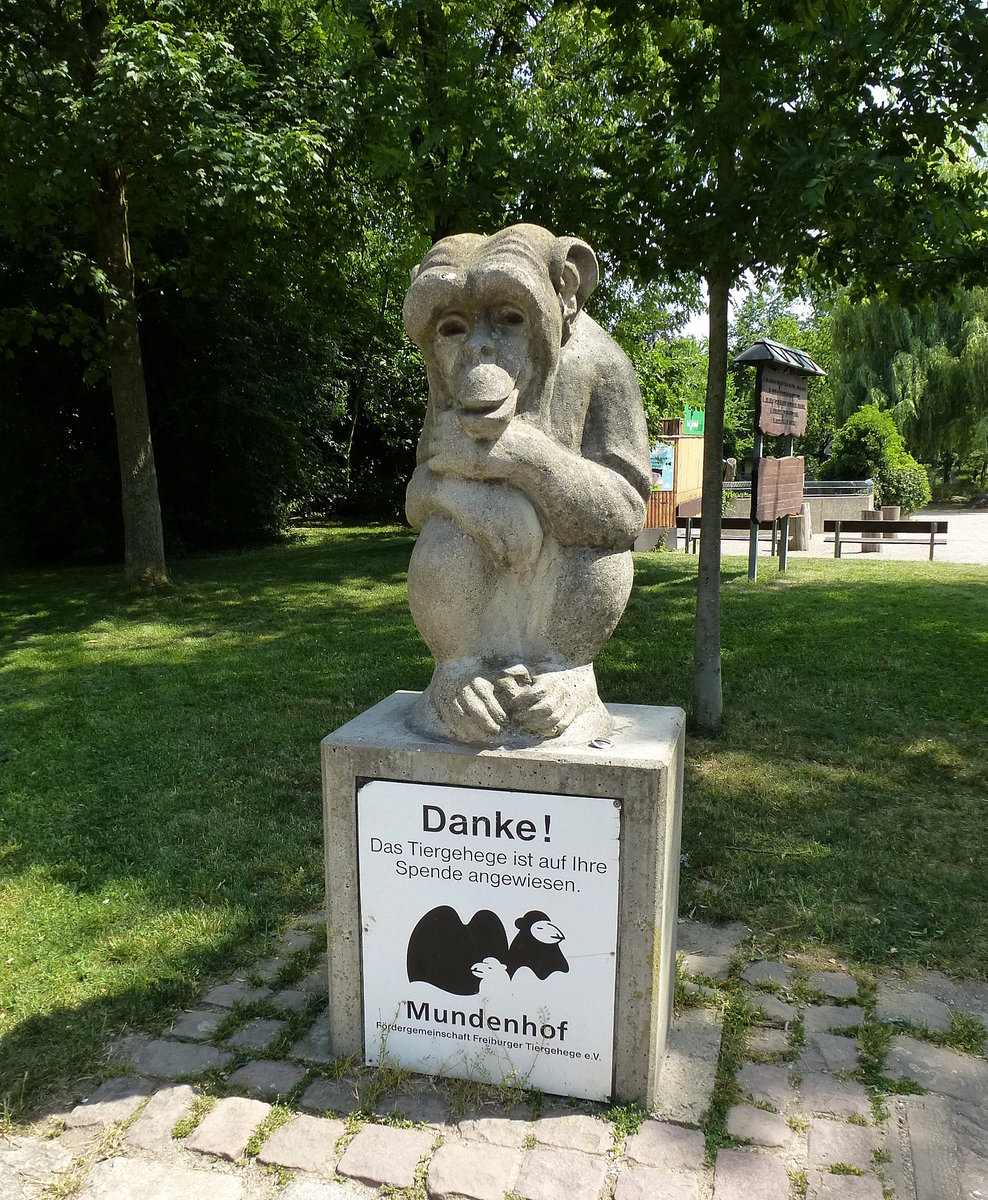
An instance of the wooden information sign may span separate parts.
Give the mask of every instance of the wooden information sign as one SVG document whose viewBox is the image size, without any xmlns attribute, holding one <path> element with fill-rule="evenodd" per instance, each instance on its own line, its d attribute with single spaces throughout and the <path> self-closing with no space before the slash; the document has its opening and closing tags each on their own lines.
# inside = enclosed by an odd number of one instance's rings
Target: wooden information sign
<svg viewBox="0 0 988 1200">
<path fill-rule="evenodd" d="M 795 372 L 764 365 L 760 371 L 760 389 L 758 397 L 757 418 L 758 427 L 763 434 L 771 436 L 800 436 L 806 431 L 808 400 L 808 378 Z"/>
<path fill-rule="evenodd" d="M 757 521 L 771 521 L 777 518 L 800 514 L 802 510 L 804 475 L 804 457 L 787 457 L 783 458 L 762 458 L 758 464 L 757 497 Z"/>
</svg>

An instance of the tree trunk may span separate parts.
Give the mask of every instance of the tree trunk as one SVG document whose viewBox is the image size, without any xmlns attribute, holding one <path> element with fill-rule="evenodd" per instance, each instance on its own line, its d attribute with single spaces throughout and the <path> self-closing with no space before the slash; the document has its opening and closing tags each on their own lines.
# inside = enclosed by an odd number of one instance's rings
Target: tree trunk
<svg viewBox="0 0 988 1200">
<path fill-rule="evenodd" d="M 731 279 L 728 272 L 722 271 L 708 276 L 709 315 L 708 367 L 705 408 L 702 508 L 695 628 L 693 727 L 702 732 L 716 732 L 721 728 L 723 715 L 720 620 L 720 579 L 723 478 L 723 439 L 727 365 L 728 303 Z"/>
<path fill-rule="evenodd" d="M 168 583 L 164 553 L 162 527 L 137 318 L 134 279 L 130 248 L 125 183 L 121 169 L 112 166 L 102 171 L 95 209 L 98 257 L 113 289 L 103 299 L 108 341 L 109 374 L 117 437 L 121 484 L 125 550 L 125 577 L 131 585 L 156 586 Z"/>
</svg>

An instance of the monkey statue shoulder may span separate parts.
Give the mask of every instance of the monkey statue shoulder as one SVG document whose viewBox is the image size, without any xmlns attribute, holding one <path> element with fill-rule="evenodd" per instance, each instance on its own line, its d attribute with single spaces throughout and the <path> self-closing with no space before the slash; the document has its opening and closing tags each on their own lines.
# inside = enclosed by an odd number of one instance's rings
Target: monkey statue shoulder
<svg viewBox="0 0 988 1200">
<path fill-rule="evenodd" d="M 606 734 L 610 720 L 598 696 L 592 663 L 624 612 L 632 584 L 631 546 L 642 528 L 651 482 L 647 435 L 641 397 L 631 364 L 615 341 L 582 309 L 599 278 L 596 258 L 587 243 L 531 225 L 515 225 L 488 237 L 472 234 L 449 237 L 432 247 L 414 274 L 404 305 L 405 326 L 426 360 L 430 398 L 405 505 L 409 520 L 420 532 L 410 561 L 408 587 L 411 613 L 436 662 L 433 678 L 412 714 L 416 726 L 432 735 L 476 745 L 524 745 L 555 738 L 574 743 Z"/>
</svg>

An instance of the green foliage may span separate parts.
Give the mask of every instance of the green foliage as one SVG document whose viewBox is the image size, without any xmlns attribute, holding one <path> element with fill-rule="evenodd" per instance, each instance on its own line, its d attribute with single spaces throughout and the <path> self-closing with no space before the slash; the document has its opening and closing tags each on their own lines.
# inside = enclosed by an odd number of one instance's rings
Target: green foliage
<svg viewBox="0 0 988 1200">
<path fill-rule="evenodd" d="M 807 428 L 805 434 L 796 440 L 794 453 L 805 456 L 807 478 L 816 478 L 829 451 L 835 428 L 835 398 L 834 369 L 836 358 L 831 335 L 832 320 L 829 314 L 820 308 L 797 311 L 778 289 L 772 286 L 750 291 L 735 313 L 730 332 L 729 353 L 732 358 L 760 339 L 767 338 L 806 352 L 828 373 L 825 378 L 811 378 L 809 389 Z M 735 439 L 739 460 L 752 454 L 756 373 L 751 366 L 731 366 L 725 422 L 725 443 L 729 430 Z M 770 441 L 769 452 L 776 452 L 776 448 Z"/>
<path fill-rule="evenodd" d="M 875 506 L 900 505 L 906 515 L 929 502 L 931 493 L 926 473 L 905 449 L 902 437 L 890 415 L 873 405 L 866 405 L 851 416 L 835 434 L 832 457 L 823 465 L 821 476 L 826 479 L 870 479 L 875 482 Z"/>
<path fill-rule="evenodd" d="M 981 470 L 988 469 L 988 289 L 976 287 L 906 307 L 879 295 L 855 304 L 843 296 L 834 309 L 834 334 L 839 362 L 837 376 L 843 417 L 862 404 L 871 403 L 891 413 L 911 452 L 925 462 L 939 464 L 947 487 L 953 471 L 967 460 Z"/>
</svg>

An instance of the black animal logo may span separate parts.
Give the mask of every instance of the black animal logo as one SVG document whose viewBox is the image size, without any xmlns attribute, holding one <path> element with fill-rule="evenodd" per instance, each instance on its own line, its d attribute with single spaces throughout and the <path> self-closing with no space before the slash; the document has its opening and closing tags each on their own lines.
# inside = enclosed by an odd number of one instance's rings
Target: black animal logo
<svg viewBox="0 0 988 1200">
<path fill-rule="evenodd" d="M 409 982 L 427 982 L 449 993 L 460 995 L 478 995 L 484 980 L 501 975 L 512 977 L 522 967 L 527 967 L 542 981 L 554 972 L 568 973 L 568 964 L 559 945 L 565 936 L 542 911 L 532 910 L 515 921 L 517 933 L 509 946 L 505 929 L 499 917 L 489 910 L 479 910 L 465 925 L 451 906 L 443 905 L 428 911 L 415 925 L 408 943 L 406 963 Z"/>
</svg>

